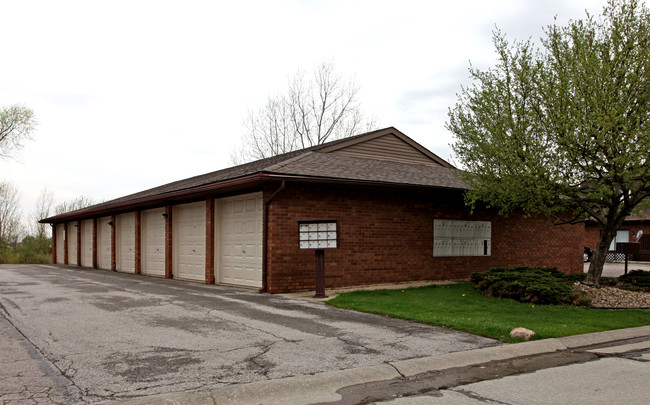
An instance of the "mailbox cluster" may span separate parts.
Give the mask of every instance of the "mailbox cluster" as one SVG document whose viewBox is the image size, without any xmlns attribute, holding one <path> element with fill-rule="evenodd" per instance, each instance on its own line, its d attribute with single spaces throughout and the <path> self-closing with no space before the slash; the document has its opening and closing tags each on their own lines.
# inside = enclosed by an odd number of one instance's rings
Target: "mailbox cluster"
<svg viewBox="0 0 650 405">
<path fill-rule="evenodd" d="M 491 222 L 487 221 L 471 221 L 449 220 L 442 220 L 436 219 L 434 222 L 434 237 L 433 256 L 491 256 Z"/>
<path fill-rule="evenodd" d="M 300 249 L 316 249 L 337 248 L 337 225 L 336 221 L 323 221 L 319 222 L 299 222 L 299 231 Z"/>
</svg>

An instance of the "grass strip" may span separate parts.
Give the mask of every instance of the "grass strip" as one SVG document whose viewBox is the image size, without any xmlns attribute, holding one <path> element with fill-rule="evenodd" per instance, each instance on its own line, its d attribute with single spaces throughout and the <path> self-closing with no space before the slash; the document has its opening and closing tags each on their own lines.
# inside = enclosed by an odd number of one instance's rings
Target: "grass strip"
<svg viewBox="0 0 650 405">
<path fill-rule="evenodd" d="M 596 309 L 582 307 L 526 304 L 507 299 L 492 298 L 479 294 L 471 283 L 459 283 L 392 290 L 356 291 L 341 294 L 327 303 L 332 306 L 436 325 L 498 339 L 507 342 L 517 342 L 522 340 L 510 338 L 509 333 L 514 327 L 524 327 L 532 330 L 536 333 L 532 340 L 558 337 L 631 327 L 641 326 L 650 324 L 650 311 L 634 309 L 618 310 Z"/>
</svg>

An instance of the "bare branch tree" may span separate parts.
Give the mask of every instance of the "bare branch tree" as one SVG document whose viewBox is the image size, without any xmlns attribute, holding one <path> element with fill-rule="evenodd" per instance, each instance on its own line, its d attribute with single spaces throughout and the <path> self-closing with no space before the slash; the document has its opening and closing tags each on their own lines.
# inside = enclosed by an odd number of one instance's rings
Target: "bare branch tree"
<svg viewBox="0 0 650 405">
<path fill-rule="evenodd" d="M 11 157 L 16 152 L 22 149 L 24 141 L 32 139 L 31 135 L 37 124 L 32 110 L 28 108 L 16 105 L 0 108 L 0 158 L 6 158 Z"/>
<path fill-rule="evenodd" d="M 373 119 L 365 121 L 358 102 L 359 88 L 354 78 L 347 79 L 335 73 L 333 62 L 324 62 L 316 67 L 312 80 L 307 79 L 304 71 L 300 71 L 289 81 L 287 93 L 269 97 L 266 106 L 257 111 L 250 112 L 244 124 L 246 130 L 243 139 L 243 146 L 231 155 L 231 160 L 236 164 L 269 157 L 295 150 L 309 147 L 356 134 L 364 130 L 372 130 L 377 125 Z"/>
<path fill-rule="evenodd" d="M 0 181 L 0 243 L 4 243 L 10 245 L 16 245 L 24 230 L 21 219 L 20 204 L 20 193 L 18 188 L 14 183 L 7 181 Z"/>
<path fill-rule="evenodd" d="M 57 215 L 77 210 L 99 203 L 99 201 L 95 201 L 93 198 L 86 196 L 82 195 L 72 200 L 65 201 L 55 206 L 54 210 L 56 215 Z"/>
<path fill-rule="evenodd" d="M 54 203 L 54 196 L 52 192 L 44 188 L 41 193 L 36 203 L 35 211 L 32 217 L 32 228 L 31 234 L 38 239 L 43 239 L 49 237 L 49 227 L 45 224 L 39 223 L 40 220 L 49 216 Z"/>
</svg>

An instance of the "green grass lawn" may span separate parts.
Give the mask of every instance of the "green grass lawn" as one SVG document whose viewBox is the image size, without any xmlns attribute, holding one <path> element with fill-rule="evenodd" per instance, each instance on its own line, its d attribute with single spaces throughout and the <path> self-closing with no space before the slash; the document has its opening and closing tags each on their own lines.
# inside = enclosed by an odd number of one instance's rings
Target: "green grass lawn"
<svg viewBox="0 0 650 405">
<path fill-rule="evenodd" d="M 535 305 L 516 302 L 512 300 L 487 297 L 479 294 L 471 283 L 457 283 L 459 284 L 437 285 L 399 290 L 356 291 L 342 294 L 327 302 L 329 305 L 425 323 L 433 324 L 494 338 L 508 342 L 522 341 L 510 338 L 509 333 L 514 327 L 524 327 L 532 330 L 536 333 L 533 339 L 542 339 L 646 325 L 650 324 L 650 310 L 610 310 L 568 306 Z"/>
</svg>

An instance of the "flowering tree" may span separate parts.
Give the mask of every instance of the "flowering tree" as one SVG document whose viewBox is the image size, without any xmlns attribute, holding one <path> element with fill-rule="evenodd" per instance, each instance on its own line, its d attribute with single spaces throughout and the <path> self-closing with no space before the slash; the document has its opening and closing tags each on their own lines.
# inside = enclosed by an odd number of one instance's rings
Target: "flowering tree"
<svg viewBox="0 0 650 405">
<path fill-rule="evenodd" d="M 455 134 L 454 151 L 467 170 L 462 175 L 472 188 L 467 194 L 468 204 L 483 202 L 506 213 L 518 208 L 528 214 L 541 213 L 558 223 L 569 223 L 592 219 L 600 225 L 601 236 L 593 255 L 586 282 L 598 284 L 608 248 L 623 220 L 650 197 L 650 40 L 650 12 L 636 0 L 610 0 L 600 16 L 571 22 L 566 26 L 549 25 L 540 48 L 528 41 L 509 44 L 499 31 L 493 35 L 498 58 L 498 65 L 486 71 L 470 69 L 474 84 L 463 89 L 455 107 L 450 110 L 447 128 Z"/>
</svg>

